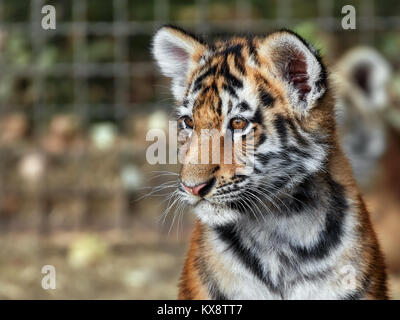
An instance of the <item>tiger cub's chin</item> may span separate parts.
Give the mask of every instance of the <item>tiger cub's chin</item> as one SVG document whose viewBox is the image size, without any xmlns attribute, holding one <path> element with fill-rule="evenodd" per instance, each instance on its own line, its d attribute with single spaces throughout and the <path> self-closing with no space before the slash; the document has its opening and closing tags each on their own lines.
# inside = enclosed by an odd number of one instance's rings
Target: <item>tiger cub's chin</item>
<svg viewBox="0 0 400 320">
<path fill-rule="evenodd" d="M 204 224 L 211 227 L 216 227 L 222 225 L 233 223 L 238 221 L 241 217 L 240 213 L 228 207 L 212 204 L 210 202 L 202 201 L 192 209 L 200 221 Z"/>
</svg>

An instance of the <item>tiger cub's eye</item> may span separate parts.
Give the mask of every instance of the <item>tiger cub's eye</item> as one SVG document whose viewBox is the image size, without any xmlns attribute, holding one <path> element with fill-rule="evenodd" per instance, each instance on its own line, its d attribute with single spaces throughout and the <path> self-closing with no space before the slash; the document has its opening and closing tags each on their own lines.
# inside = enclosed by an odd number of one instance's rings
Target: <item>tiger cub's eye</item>
<svg viewBox="0 0 400 320">
<path fill-rule="evenodd" d="M 246 119 L 240 118 L 233 118 L 232 120 L 231 118 L 230 124 L 231 128 L 235 130 L 241 130 L 245 128 L 247 126 L 248 122 Z"/>
<path fill-rule="evenodd" d="M 183 117 L 183 120 L 186 126 L 187 127 L 191 129 L 193 128 L 194 123 L 192 118 L 188 116 L 184 116 L 186 117 Z"/>
</svg>

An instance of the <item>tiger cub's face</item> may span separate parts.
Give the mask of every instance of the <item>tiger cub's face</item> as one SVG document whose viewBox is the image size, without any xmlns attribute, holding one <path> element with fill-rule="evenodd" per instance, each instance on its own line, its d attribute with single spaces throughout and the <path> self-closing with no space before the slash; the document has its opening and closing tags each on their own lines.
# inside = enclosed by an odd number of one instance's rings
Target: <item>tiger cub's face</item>
<svg viewBox="0 0 400 320">
<path fill-rule="evenodd" d="M 267 210 L 259 209 L 276 207 L 282 195 L 289 193 L 300 183 L 322 168 L 327 154 L 326 141 L 332 135 L 333 125 L 332 111 L 324 101 L 328 98 L 325 70 L 315 50 L 297 35 L 287 31 L 276 32 L 265 37 L 233 38 L 228 41 L 208 44 L 175 27 L 163 27 L 154 35 L 153 54 L 164 75 L 172 78 L 172 91 L 179 104 L 177 112 L 180 147 L 180 155 L 184 160 L 180 175 L 180 192 L 182 197 L 194 206 L 200 219 L 209 224 L 219 224 L 237 219 L 244 214 L 254 213 L 256 208 L 261 214 L 268 214 Z M 217 148 L 208 146 L 217 135 Z M 198 159 L 207 151 L 206 162 Z M 219 161 L 213 161 L 215 154 L 219 154 Z M 212 138 L 202 140 L 204 133 Z M 233 157 L 223 157 L 233 153 Z M 207 143 L 208 148 L 202 149 Z"/>
</svg>

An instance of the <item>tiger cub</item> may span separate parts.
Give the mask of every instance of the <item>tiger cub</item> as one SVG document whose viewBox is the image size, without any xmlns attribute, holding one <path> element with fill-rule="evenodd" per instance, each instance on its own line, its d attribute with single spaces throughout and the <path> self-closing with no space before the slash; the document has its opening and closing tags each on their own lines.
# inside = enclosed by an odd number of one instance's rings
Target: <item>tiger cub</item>
<svg viewBox="0 0 400 320">
<path fill-rule="evenodd" d="M 238 37 L 210 44 L 174 26 L 165 26 L 158 30 L 153 39 L 153 54 L 163 74 L 172 78 L 172 92 L 179 105 L 177 109 L 180 154 L 184 159 L 180 174 L 179 196 L 192 205 L 198 218 L 182 273 L 179 291 L 179 299 L 387 299 L 387 293 L 384 261 L 363 200 L 354 180 L 350 166 L 338 142 L 335 126 L 334 100 L 325 68 L 317 51 L 297 34 L 286 30 L 275 32 L 263 37 Z M 231 161 L 197 161 L 203 145 L 197 138 L 206 129 L 216 130 L 220 135 L 219 154 L 231 153 L 237 146 L 252 146 L 248 152 L 241 151 L 239 159 Z M 231 141 L 230 149 L 225 151 L 227 139 Z M 250 136 L 252 143 L 246 142 Z"/>
</svg>

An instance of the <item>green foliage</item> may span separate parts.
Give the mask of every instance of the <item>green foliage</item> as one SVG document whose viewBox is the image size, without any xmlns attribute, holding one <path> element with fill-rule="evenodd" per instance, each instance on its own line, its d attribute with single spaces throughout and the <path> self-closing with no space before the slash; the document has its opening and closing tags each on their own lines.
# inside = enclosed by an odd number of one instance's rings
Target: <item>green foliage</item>
<svg viewBox="0 0 400 320">
<path fill-rule="evenodd" d="M 89 78 L 89 86 L 88 99 L 90 104 L 109 104 L 113 103 L 114 97 L 114 82 L 112 78 L 102 78 L 99 77 L 95 78 Z"/>
<path fill-rule="evenodd" d="M 379 42 L 378 44 L 383 53 L 390 59 L 396 61 L 398 64 L 400 61 L 400 56 L 399 52 L 400 48 L 400 36 L 399 32 L 389 32 L 384 34 L 379 38 Z"/>
<path fill-rule="evenodd" d="M 91 37 L 88 42 L 87 51 L 88 61 L 93 62 L 112 62 L 114 59 L 114 41 L 112 37 Z"/>
<path fill-rule="evenodd" d="M 86 0 L 88 9 L 87 13 L 87 17 L 88 21 L 113 21 L 113 1 L 107 0 Z"/>
<path fill-rule="evenodd" d="M 323 35 L 318 29 L 318 27 L 313 23 L 309 21 L 304 22 L 296 25 L 294 29 L 295 33 L 296 32 L 312 44 L 318 50 L 320 50 L 322 55 L 325 55 L 325 53 L 330 51 L 330 45 L 331 45 Z"/>
<path fill-rule="evenodd" d="M 18 1 L 12 0 L 3 0 L 3 17 L 2 17 L 5 22 L 24 22 L 29 20 L 30 10 L 30 0 L 22 0 Z"/>
<path fill-rule="evenodd" d="M 133 21 L 149 21 L 153 19 L 154 17 L 154 0 L 143 1 L 137 0 L 130 0 L 128 4 L 129 10 L 129 19 Z"/>
<path fill-rule="evenodd" d="M 32 62 L 32 52 L 29 37 L 21 31 L 17 31 L 9 33 L 5 39 L 4 50 L 4 54 L 3 54 L 6 65 L 13 65 L 18 67 L 22 66 L 26 66 Z"/>
<path fill-rule="evenodd" d="M 50 77 L 45 80 L 45 87 L 46 89 L 44 93 L 44 101 L 46 104 L 61 105 L 72 104 L 74 96 L 73 85 L 73 79 L 68 77 Z"/>
<path fill-rule="evenodd" d="M 292 17 L 293 17 L 297 19 L 304 19 L 313 18 L 318 16 L 318 1 L 316 0 L 309 0 L 305 1 L 292 1 L 292 9 L 291 7 Z"/>
</svg>

